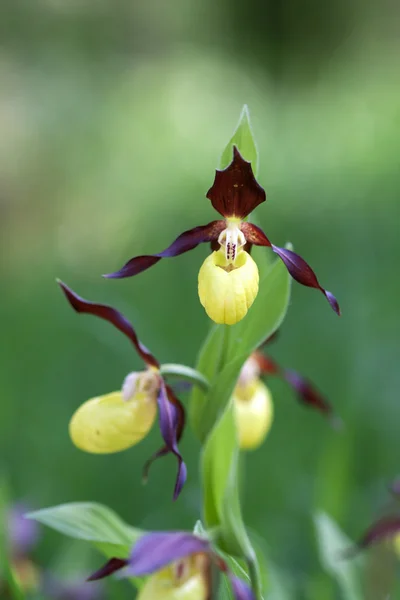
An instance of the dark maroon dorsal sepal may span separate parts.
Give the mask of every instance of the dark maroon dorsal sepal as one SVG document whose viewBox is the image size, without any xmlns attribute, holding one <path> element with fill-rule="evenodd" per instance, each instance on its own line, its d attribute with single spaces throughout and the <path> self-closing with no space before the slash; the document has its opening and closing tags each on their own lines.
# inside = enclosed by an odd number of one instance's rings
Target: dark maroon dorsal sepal
<svg viewBox="0 0 400 600">
<path fill-rule="evenodd" d="M 244 160 L 235 145 L 233 148 L 233 159 L 230 165 L 226 169 L 216 171 L 214 183 L 207 193 L 207 198 L 210 199 L 213 206 L 220 214 L 227 218 L 231 217 L 244 218 L 248 215 L 260 204 L 266 200 L 266 195 L 264 189 L 257 183 L 252 170 L 251 163 Z"/>
</svg>

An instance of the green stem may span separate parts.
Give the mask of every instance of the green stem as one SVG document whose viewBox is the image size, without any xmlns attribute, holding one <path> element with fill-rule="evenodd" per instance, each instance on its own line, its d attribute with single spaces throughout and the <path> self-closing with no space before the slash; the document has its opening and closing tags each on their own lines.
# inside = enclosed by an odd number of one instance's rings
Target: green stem
<svg viewBox="0 0 400 600">
<path fill-rule="evenodd" d="M 255 595 L 256 600 L 263 600 L 262 591 L 262 587 L 259 569 L 257 559 L 254 553 L 252 556 L 248 556 L 246 560 L 248 568 L 251 585 L 253 591 Z"/>
<path fill-rule="evenodd" d="M 230 330 L 230 326 L 228 325 L 222 325 L 224 328 L 224 333 L 221 348 L 221 352 L 218 363 L 217 374 L 222 371 L 226 363 L 228 355 L 229 346 Z"/>
<path fill-rule="evenodd" d="M 199 386 L 204 392 L 208 392 L 210 385 L 207 379 L 198 371 L 190 367 L 184 365 L 176 364 L 163 364 L 160 368 L 161 375 L 166 376 L 173 376 L 182 379 Z"/>
<path fill-rule="evenodd" d="M 11 600 L 24 600 L 25 596 L 20 587 L 17 581 L 12 569 L 6 558 L 5 573 L 5 579 L 7 583 L 9 589 L 10 595 Z"/>
</svg>

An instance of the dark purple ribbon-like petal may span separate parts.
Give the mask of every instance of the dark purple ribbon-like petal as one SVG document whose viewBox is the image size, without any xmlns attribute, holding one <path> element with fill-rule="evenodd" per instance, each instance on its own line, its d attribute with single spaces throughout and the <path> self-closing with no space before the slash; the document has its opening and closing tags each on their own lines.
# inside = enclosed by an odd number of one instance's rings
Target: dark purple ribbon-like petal
<svg viewBox="0 0 400 600">
<path fill-rule="evenodd" d="M 129 575 L 138 577 L 151 574 L 172 563 L 194 554 L 203 553 L 208 553 L 210 547 L 208 541 L 189 533 L 176 531 L 174 532 L 156 532 L 150 533 L 142 537 L 135 545 L 129 559 L 129 565 L 127 571 Z"/>
<path fill-rule="evenodd" d="M 207 193 L 207 198 L 210 199 L 213 206 L 220 214 L 227 218 L 231 217 L 244 218 L 260 204 L 266 200 L 266 195 L 264 189 L 259 185 L 254 176 L 250 162 L 245 161 L 240 154 L 236 146 L 233 146 L 233 159 L 229 166 L 223 170 L 217 170 L 213 184 Z"/>
<path fill-rule="evenodd" d="M 125 567 L 129 564 L 129 561 L 125 559 L 115 558 L 111 558 L 106 564 L 90 576 L 86 581 L 95 581 L 109 576 Z"/>
<path fill-rule="evenodd" d="M 229 577 L 233 592 L 236 600 L 256 600 L 255 594 L 248 585 L 247 583 L 230 573 Z"/>
<path fill-rule="evenodd" d="M 79 296 L 74 292 L 63 282 L 58 280 L 58 282 L 67 299 L 76 312 L 90 314 L 98 317 L 110 323 L 129 338 L 138 353 L 147 365 L 159 368 L 159 363 L 150 351 L 141 343 L 129 321 L 117 310 L 109 306 L 88 301 Z"/>
<path fill-rule="evenodd" d="M 246 242 L 259 246 L 270 247 L 272 246 L 270 241 L 262 230 L 262 229 L 252 223 L 245 222 L 241 224 L 241 230 L 246 238 Z"/>
<path fill-rule="evenodd" d="M 361 539 L 356 545 L 355 547 L 342 553 L 344 558 L 349 558 L 355 555 L 360 551 L 368 548 L 373 545 L 381 542 L 387 539 L 390 539 L 400 533 L 400 516 L 394 515 L 396 516 L 387 516 L 382 518 L 373 524 L 365 533 Z"/>
<path fill-rule="evenodd" d="M 269 357 L 259 351 L 255 351 L 250 357 L 255 360 L 262 374 L 267 375 L 281 375 L 281 369 L 278 364 Z"/>
<path fill-rule="evenodd" d="M 304 259 L 294 252 L 287 249 L 278 247 L 272 244 L 261 229 L 254 224 L 245 222 L 241 224 L 241 229 L 245 237 L 247 242 L 255 245 L 269 247 L 279 256 L 284 263 L 290 274 L 296 281 L 305 286 L 319 289 L 325 296 L 335 312 L 340 316 L 340 310 L 339 305 L 334 295 L 330 292 L 326 290 L 320 285 L 314 272 Z"/>
<path fill-rule="evenodd" d="M 152 255 L 144 255 L 132 258 L 118 271 L 104 276 L 107 278 L 124 278 L 136 275 L 149 268 L 158 262 L 163 258 L 174 257 L 180 255 L 193 249 L 202 243 L 209 242 L 218 239 L 219 235 L 226 226 L 224 220 L 215 220 L 206 225 L 196 227 L 181 234 L 170 246 L 160 253 Z"/>
<path fill-rule="evenodd" d="M 157 400 L 159 412 L 159 423 L 160 429 L 165 445 L 159 450 L 146 462 L 143 472 L 143 479 L 147 479 L 149 470 L 151 465 L 156 459 L 171 453 L 175 455 L 178 462 L 178 469 L 174 491 L 173 499 L 176 500 L 179 495 L 186 480 L 187 474 L 187 469 L 178 448 L 178 443 L 182 435 L 185 423 L 185 411 L 183 406 L 174 394 L 171 388 L 162 381 Z"/>
<path fill-rule="evenodd" d="M 296 281 L 305 286 L 319 289 L 325 296 L 334 311 L 340 316 L 340 310 L 339 305 L 334 295 L 330 292 L 321 287 L 314 272 L 304 259 L 294 252 L 290 250 L 272 245 L 272 249 L 283 261 L 290 274 Z"/>
<path fill-rule="evenodd" d="M 333 410 L 330 404 L 312 384 L 296 372 L 285 368 L 282 372 L 282 376 L 291 386 L 296 392 L 301 402 L 306 405 L 319 411 L 326 416 L 329 417 L 333 425 L 340 426 L 341 421 L 338 417 L 333 415 Z"/>
<path fill-rule="evenodd" d="M 295 371 L 281 368 L 272 358 L 258 351 L 252 353 L 252 358 L 256 361 L 262 374 L 267 375 L 275 375 L 280 377 L 286 381 L 293 388 L 301 402 L 306 405 L 317 410 L 328 417 L 333 426 L 338 427 L 341 425 L 341 419 L 334 414 L 331 405 L 314 386 L 314 385 Z"/>
</svg>

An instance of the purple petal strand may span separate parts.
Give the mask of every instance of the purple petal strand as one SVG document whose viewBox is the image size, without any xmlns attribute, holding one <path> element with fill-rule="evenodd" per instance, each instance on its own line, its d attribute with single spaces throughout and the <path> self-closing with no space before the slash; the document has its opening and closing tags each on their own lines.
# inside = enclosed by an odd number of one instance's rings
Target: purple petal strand
<svg viewBox="0 0 400 600">
<path fill-rule="evenodd" d="M 256 597 L 249 585 L 239 578 L 235 576 L 230 573 L 229 577 L 233 592 L 236 600 L 256 600 Z"/>
<path fill-rule="evenodd" d="M 147 479 L 149 470 L 151 465 L 156 459 L 171 453 L 176 456 L 178 463 L 178 470 L 175 485 L 173 499 L 176 500 L 180 493 L 187 477 L 187 469 L 178 448 L 178 443 L 182 435 L 185 423 L 185 411 L 183 406 L 174 394 L 171 388 L 162 381 L 157 400 L 159 411 L 159 421 L 160 429 L 165 445 L 152 456 L 146 463 L 144 467 L 143 474 L 144 480 Z"/>
<path fill-rule="evenodd" d="M 176 531 L 174 532 L 155 532 L 144 535 L 135 545 L 130 556 L 127 572 L 130 576 L 134 576 L 138 577 L 151 574 L 172 563 L 194 554 L 209 552 L 209 542 L 190 533 Z"/>
<path fill-rule="evenodd" d="M 136 275 L 146 270 L 158 262 L 163 258 L 174 257 L 180 255 L 193 249 L 202 243 L 217 240 L 220 234 L 226 226 L 224 221 L 220 220 L 215 220 L 206 225 L 196 227 L 181 234 L 170 246 L 160 253 L 152 255 L 146 255 L 135 257 L 129 260 L 120 270 L 103 276 L 107 278 L 124 278 Z"/>
<path fill-rule="evenodd" d="M 61 281 L 57 280 L 68 301 L 76 312 L 90 314 L 98 317 L 110 323 L 129 338 L 138 353 L 147 365 L 159 368 L 159 363 L 150 351 L 139 340 L 130 322 L 117 310 L 109 306 L 88 301 L 79 296 Z"/>
<path fill-rule="evenodd" d="M 397 535 L 400 531 L 400 516 L 386 516 L 377 521 L 369 528 L 355 547 L 342 553 L 344 558 L 350 558 L 360 551 L 385 540 L 390 539 Z"/>
<path fill-rule="evenodd" d="M 125 567 L 129 564 L 128 560 L 117 558 L 111 558 L 106 564 L 90 576 L 86 581 L 95 581 L 109 576 Z"/>
<path fill-rule="evenodd" d="M 265 234 L 262 229 L 252 223 L 245 222 L 241 224 L 241 229 L 246 239 L 247 243 L 257 245 L 255 246 L 272 247 L 271 243 Z"/>
<path fill-rule="evenodd" d="M 319 289 L 324 294 L 334 311 L 340 316 L 340 309 L 337 301 L 333 294 L 321 287 L 314 272 L 304 259 L 294 252 L 290 250 L 272 245 L 273 251 L 282 259 L 290 274 L 296 281 L 305 286 Z"/>
<path fill-rule="evenodd" d="M 207 198 L 210 199 L 213 206 L 220 214 L 227 218 L 231 217 L 244 218 L 260 204 L 266 200 L 266 195 L 264 189 L 257 183 L 252 170 L 251 163 L 244 160 L 235 145 L 233 148 L 233 159 L 230 165 L 224 170 L 216 170 L 214 182 L 212 186 L 207 193 Z"/>
<path fill-rule="evenodd" d="M 301 402 L 306 405 L 319 411 L 330 418 L 333 418 L 333 410 L 330 404 L 319 392 L 312 384 L 296 372 L 292 370 L 286 369 L 281 372 L 283 377 L 296 392 Z M 339 422 L 337 417 L 335 417 L 334 421 L 338 426 Z"/>
<path fill-rule="evenodd" d="M 267 356 L 259 351 L 255 351 L 251 356 L 256 362 L 260 370 L 262 375 L 277 375 L 281 373 L 281 370 L 278 364 L 274 361 L 273 361 L 271 357 Z"/>
</svg>

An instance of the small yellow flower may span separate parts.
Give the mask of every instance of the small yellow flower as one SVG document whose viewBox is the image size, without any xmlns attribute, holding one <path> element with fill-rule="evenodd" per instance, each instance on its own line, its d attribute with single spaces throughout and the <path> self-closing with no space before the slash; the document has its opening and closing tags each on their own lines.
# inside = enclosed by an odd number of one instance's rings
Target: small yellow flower
<svg viewBox="0 0 400 600">
<path fill-rule="evenodd" d="M 170 387 L 164 380 L 160 372 L 160 363 L 150 351 L 139 339 L 132 325 L 121 312 L 110 306 L 85 300 L 62 282 L 57 281 L 69 303 L 76 312 L 95 316 L 110 323 L 128 338 L 147 367 L 145 371 L 130 373 L 125 379 L 121 390 L 90 399 L 78 408 L 70 421 L 69 430 L 72 441 L 80 449 L 89 453 L 104 454 L 120 452 L 140 442 L 149 433 L 158 412 L 160 431 L 165 444 L 145 463 L 143 475 L 146 480 L 149 469 L 154 460 L 169 453 L 174 455 L 178 463 L 178 469 L 174 491 L 174 499 L 177 498 L 186 480 L 186 467 L 178 447 L 185 426 L 185 409 Z"/>
<path fill-rule="evenodd" d="M 336 313 L 340 314 L 339 306 L 335 297 L 321 286 L 313 270 L 301 257 L 292 251 L 272 244 L 261 228 L 245 220 L 255 208 L 266 200 L 265 190 L 259 185 L 254 176 L 251 163 L 243 159 L 237 147 L 233 145 L 233 160 L 225 169 L 216 171 L 213 184 L 206 194 L 214 208 L 223 218 L 211 222 L 205 225 L 195 227 L 182 233 L 164 251 L 151 255 L 142 255 L 131 258 L 120 270 L 104 276 L 111 278 L 122 278 L 134 276 L 153 266 L 163 259 L 178 256 L 191 250 L 203 243 L 211 243 L 215 252 L 204 262 L 199 274 L 199 292 L 200 300 L 210 318 L 217 323 L 234 324 L 243 318 L 252 304 L 258 291 L 258 269 L 246 251 L 254 245 L 270 248 L 284 263 L 292 277 L 303 285 L 317 289 L 323 293 Z M 225 262 L 220 257 L 219 250 L 225 254 Z"/>
<path fill-rule="evenodd" d="M 151 373 L 145 372 L 138 375 L 136 388 L 128 398 L 124 398 L 124 392 L 120 391 L 90 399 L 80 406 L 74 414 L 70 422 L 69 429 L 70 436 L 75 446 L 84 451 L 99 454 L 116 453 L 124 450 L 140 442 L 149 432 L 155 420 L 157 412 L 157 396 L 159 384 L 155 383 L 153 390 L 145 390 L 141 384 L 145 377 L 149 377 Z M 158 376 L 154 372 L 154 381 L 158 380 Z"/>
<path fill-rule="evenodd" d="M 250 450 L 258 448 L 262 443 L 270 429 L 273 418 L 273 406 L 271 393 L 265 384 L 260 379 L 256 379 L 242 386 L 240 383 L 236 386 L 233 397 L 236 422 L 239 440 L 239 447 L 244 450 Z"/>
<path fill-rule="evenodd" d="M 163 569 L 150 576 L 141 590 L 138 595 L 138 600 L 207 600 L 209 597 L 208 582 L 205 576 L 203 565 L 207 557 L 200 555 L 195 555 L 186 558 Z"/>
<path fill-rule="evenodd" d="M 240 250 L 233 261 L 227 259 L 224 250 L 220 249 L 207 257 L 199 271 L 198 282 L 198 288 L 200 300 L 210 318 L 217 323 L 234 324 L 243 319 L 256 298 L 258 291 L 259 277 L 257 265 L 248 253 Z"/>
</svg>

